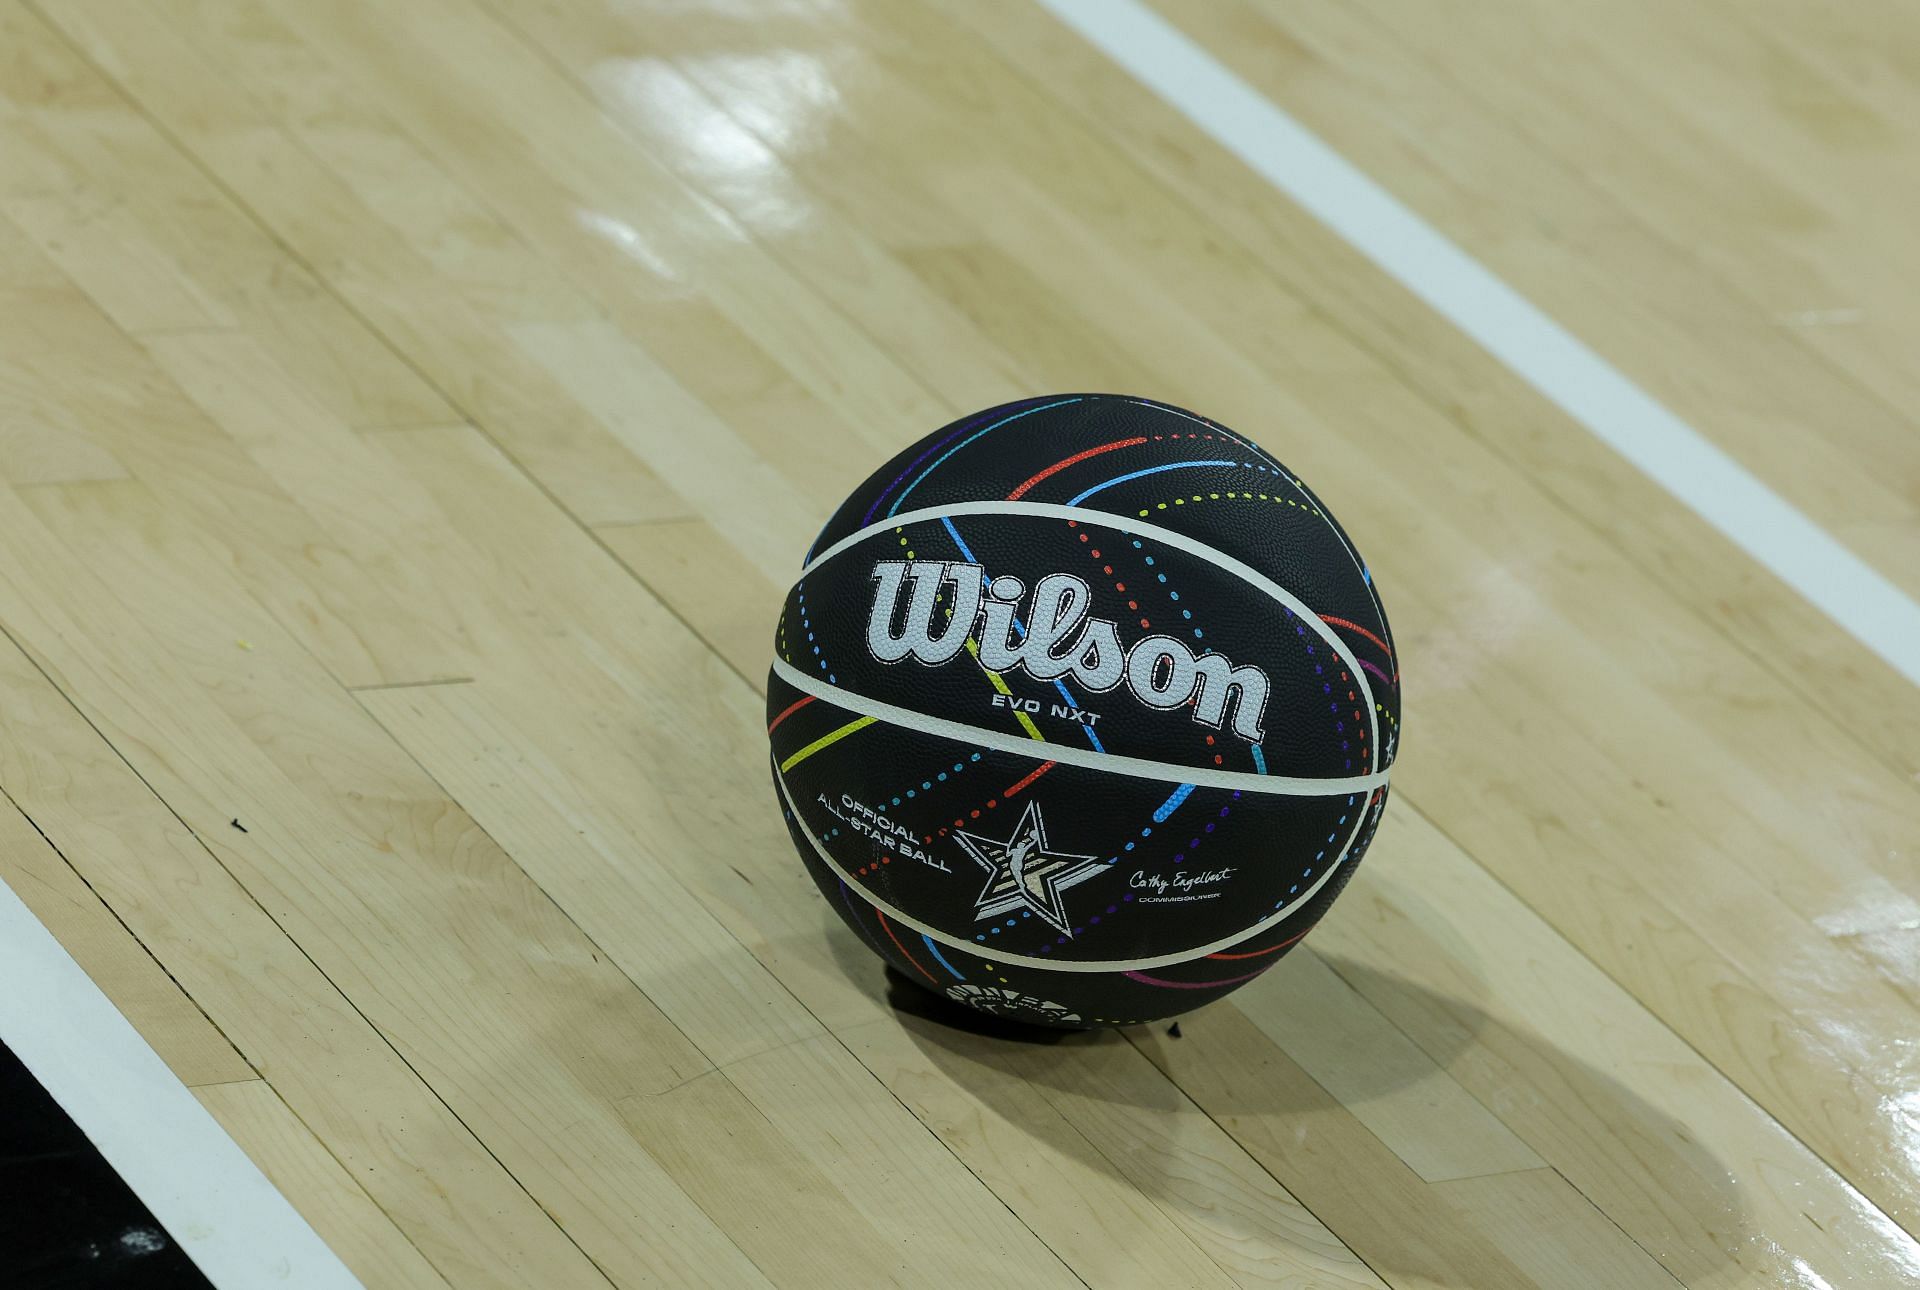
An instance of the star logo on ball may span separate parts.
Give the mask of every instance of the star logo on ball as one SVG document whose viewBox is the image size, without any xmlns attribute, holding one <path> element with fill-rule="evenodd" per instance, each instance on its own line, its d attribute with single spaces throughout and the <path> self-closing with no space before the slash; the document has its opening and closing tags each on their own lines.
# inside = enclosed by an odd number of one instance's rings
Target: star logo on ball
<svg viewBox="0 0 1920 1290">
<path fill-rule="evenodd" d="M 960 830 L 953 834 L 961 847 L 989 875 L 977 903 L 977 918 L 994 918 L 1020 907 L 1030 911 L 1067 936 L 1075 934 L 1062 897 L 1065 890 L 1089 879 L 1108 867 L 1094 856 L 1056 852 L 1050 849 L 1038 800 L 1029 802 L 1012 835 L 1003 841 Z"/>
</svg>

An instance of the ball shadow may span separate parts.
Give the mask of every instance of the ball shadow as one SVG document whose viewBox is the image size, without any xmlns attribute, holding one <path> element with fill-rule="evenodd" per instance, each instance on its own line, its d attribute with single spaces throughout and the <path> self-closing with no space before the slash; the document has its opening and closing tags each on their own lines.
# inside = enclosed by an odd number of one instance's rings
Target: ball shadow
<svg viewBox="0 0 1920 1290">
<path fill-rule="evenodd" d="M 1341 1160 L 1289 1147 L 1328 1130 L 1328 1117 L 1357 1119 L 1334 1132 L 1376 1148 L 1371 1129 L 1382 1125 L 1389 1150 L 1422 1100 L 1419 1080 L 1450 1079 L 1497 1116 L 1538 1158 L 1543 1183 L 1561 1187 L 1546 1171 L 1557 1169 L 1674 1274 L 1691 1285 L 1727 1274 L 1738 1251 L 1760 1240 L 1749 1223 L 1734 1176 L 1677 1121 L 1607 1074 L 1531 1034 L 1519 1034 L 1476 1005 L 1348 957 L 1292 955 L 1239 995 L 1173 1021 L 1115 1031 L 1063 1032 L 985 1018 L 896 974 L 888 993 L 904 1028 L 930 1061 L 994 1112 L 1044 1146 L 1122 1180 L 1170 1209 L 1211 1205 L 1194 1187 L 1191 1135 L 1142 1133 L 1142 1112 L 1204 1116 L 1233 1137 L 1261 1168 L 1328 1223 L 1382 1274 L 1435 1275 L 1432 1264 L 1397 1266 L 1392 1214 L 1362 1217 L 1346 1231 L 1317 1198 L 1350 1189 L 1351 1181 L 1326 1176 Z M 1362 1060 L 1339 1069 L 1336 1097 L 1305 1069 L 1324 1069 L 1330 1051 L 1376 1052 L 1385 1026 L 1419 1051 L 1416 1058 L 1371 1071 Z M 1324 1006 L 1328 972 L 1354 1004 L 1348 1022 Z M 1322 1004 L 1294 1006 L 1294 991 L 1315 973 Z M 1407 1094 L 1378 1119 L 1372 1114 L 1398 1094 Z M 1501 1240 L 1505 1252 L 1540 1240 Z M 1579 1219 L 1606 1228 L 1608 1219 L 1581 1213 Z M 1105 1119 L 1109 1136 L 1088 1124 Z M 1460 1286 L 1478 1284 L 1463 1270 Z"/>
<path fill-rule="evenodd" d="M 853 981 L 865 988 L 876 989 L 896 1014 L 944 1030 L 1017 1044 L 1047 1046 L 1057 1044 L 1076 1032 L 1035 1025 L 987 1014 L 966 1006 L 895 969 L 861 941 L 859 935 L 829 912 L 821 923 L 826 942 L 840 969 Z"/>
</svg>

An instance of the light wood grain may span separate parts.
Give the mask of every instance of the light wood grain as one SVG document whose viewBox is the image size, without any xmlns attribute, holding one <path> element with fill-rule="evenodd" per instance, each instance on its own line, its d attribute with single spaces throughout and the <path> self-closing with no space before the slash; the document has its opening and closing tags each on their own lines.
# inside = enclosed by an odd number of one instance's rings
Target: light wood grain
<svg viewBox="0 0 1920 1290">
<path fill-rule="evenodd" d="M 194 1090 L 203 1105 L 285 1195 L 297 1197 L 304 1217 L 365 1285 L 447 1290 L 448 1283 L 401 1233 L 392 1221 L 263 1079 L 207 1085 Z"/>
<path fill-rule="evenodd" d="M 1504 1236 L 1524 1269 L 1543 1285 L 1598 1285 L 1668 1290 L 1680 1283 L 1644 1250 L 1632 1242 L 1563 1177 L 1548 1169 L 1458 1179 L 1442 1184 L 1440 1190 L 1455 1203 Z"/>
<path fill-rule="evenodd" d="M 1029 0 L 688 3 L 683 0 L 0 0 L 0 790 L 0 870 L 368 1285 L 1895 1286 L 1919 1278 L 1920 694 Z M 774 602 L 825 514 L 886 454 L 977 405 L 1062 388 L 1135 390 L 1197 407 L 1261 439 L 1316 485 L 1369 552 L 1407 661 L 1406 757 L 1376 850 L 1313 941 L 1233 998 L 1182 1023 L 1030 1047 L 948 1029 L 887 978 L 797 865 L 766 784 L 762 681 Z M 1158 10 L 1910 591 L 1920 589 L 1910 213 L 1919 143 L 1912 15 L 1890 5 L 1492 5 L 1165 0 Z"/>
<path fill-rule="evenodd" d="M 1591 539 L 1612 545 L 1700 613 L 1723 625 L 1732 648 L 1747 651 L 1910 776 L 1919 772 L 1920 693 L 1734 550 L 1726 540 L 1660 491 L 1648 489 L 1629 465 L 1572 426 L 1557 409 L 1487 358 L 1464 337 L 1326 229 L 1271 197 L 1239 164 L 1078 39 L 1017 0 L 988 0 L 951 11 L 1050 95 L 1049 111 L 1125 126 L 1100 132 L 1100 140 L 1177 193 L 1204 194 L 1205 217 L 1249 248 L 1288 289 L 1315 304 L 1382 367 L 1415 390 L 1440 415 L 1520 467 L 1528 480 L 1591 527 Z M 1404 198 L 1412 171 L 1443 184 L 1447 176 L 1422 158 L 1401 167 L 1404 134 L 1395 134 L 1374 174 Z M 1680 341 L 1608 352 L 1637 380 L 1650 364 L 1665 370 L 1698 342 Z M 1292 51 L 1295 67 L 1321 72 L 1326 65 L 1273 24 L 1254 23 L 1245 41 Z M 1291 386 L 1325 365 L 1293 361 L 1293 336 L 1274 336 L 1264 354 Z M 1343 147 L 1368 115 L 1336 111 L 1309 119 Z M 1179 11 L 1205 38 L 1211 8 L 1190 6 Z M 1270 75 L 1259 83 L 1292 111 L 1303 107 Z M 1237 290 L 1212 294 L 1231 306 L 1255 298 Z M 1313 82 L 1337 92 L 1342 76 L 1328 70 Z M 1396 41 L 1381 37 L 1373 61 L 1396 52 Z M 1416 202 L 1417 209 L 1438 219 L 1444 209 Z M 1524 220 L 1531 202 L 1516 200 L 1511 209 Z M 1499 114 L 1498 123 L 1512 129 L 1513 115 Z M 1534 192 L 1531 183 L 1498 191 Z M 1498 157 L 1504 144 L 1480 150 Z M 1283 67 L 1283 54 L 1265 56 Z"/>
<path fill-rule="evenodd" d="M 114 571 L 111 596 L 161 634 L 171 650 L 115 658 L 116 631 L 98 660 L 55 648 L 54 668 L 133 670 L 152 708 L 133 702 L 133 688 L 101 688 L 97 724 L 156 749 L 148 772 L 155 784 L 241 883 L 394 1042 L 530 1188 L 602 1265 L 626 1275 L 665 1275 L 720 1282 L 752 1277 L 751 1268 L 641 1149 L 614 1132 L 613 1102 L 636 1091 L 667 1087 L 707 1067 L 705 1060 L 454 804 L 335 688 L 331 701 L 303 706 L 296 721 L 260 696 L 288 687 L 325 694 L 318 669 L 232 586 L 206 577 L 191 584 L 159 554 L 169 548 L 166 513 L 117 484 L 34 491 L 55 525 L 93 567 Z M 204 790 L 187 789 L 176 759 L 183 740 L 220 769 Z M 5 610 L 35 644 L 56 641 L 8 597 Z M 445 1000 L 485 998 L 494 1002 L 454 1021 Z M 529 1061 L 556 1027 L 571 1038 L 551 1048 L 554 1061 Z M 643 1237 L 631 1223 L 639 1213 L 659 1215 L 662 1225 Z M 415 935 L 424 922 L 460 930 L 444 940 Z M 537 960 L 504 951 L 505 942 L 542 945 Z M 80 488 L 123 490 L 112 497 L 78 495 Z M 235 630 L 256 644 L 250 651 L 233 647 Z"/>
<path fill-rule="evenodd" d="M 0 877 L 55 937 L 183 1083 L 191 1086 L 257 1078 L 252 1068 L 49 841 L 44 833 L 9 800 L 0 816 Z M 9 648 L 10 662 L 21 661 Z"/>
<path fill-rule="evenodd" d="M 905 1104 L 1089 1283 L 1377 1286 L 1378 1278 L 1219 1127 L 1126 1046 L 1111 1039 L 1089 1045 L 1073 1043 L 1031 1052 L 932 1025 L 884 1019 L 842 1031 L 847 1042 Z"/>
<path fill-rule="evenodd" d="M 605 1285 L 604 1280 L 398 1053 L 123 759 L 24 656 L 9 647 L 0 657 L 0 782 L 145 947 L 322 1141 L 389 1218 L 455 1283 L 480 1286 Z M 281 1180 L 295 1206 L 307 1206 L 301 1187 Z M 111 993 L 139 1026 L 146 1015 Z M 153 1032 L 144 1031 L 164 1055 L 171 1050 Z M 225 1066 L 212 1073 L 244 1078 Z"/>
</svg>

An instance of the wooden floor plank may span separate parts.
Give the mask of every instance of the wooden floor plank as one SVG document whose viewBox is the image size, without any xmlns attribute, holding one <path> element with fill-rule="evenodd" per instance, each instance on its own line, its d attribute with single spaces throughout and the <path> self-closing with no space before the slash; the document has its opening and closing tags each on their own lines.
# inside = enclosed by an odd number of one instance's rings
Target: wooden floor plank
<svg viewBox="0 0 1920 1290">
<path fill-rule="evenodd" d="M 897 1286 L 912 1284 L 912 1254 L 895 1255 L 883 1235 L 860 1216 L 847 1214 L 847 1197 L 741 1091 L 725 1071 L 715 1070 L 657 1095 L 629 1097 L 620 1105 L 627 1124 L 713 1219 L 727 1229 L 776 1284 L 846 1284 Z M 714 1151 L 715 1134 L 723 1135 L 727 1149 Z M 822 1241 L 821 1233 L 834 1233 L 834 1240 Z"/>
<path fill-rule="evenodd" d="M 258 1078 L 256 1072 L 48 840 L 11 799 L 0 813 L 0 876 L 183 1082 L 189 1086 Z M 20 677 L 22 688 L 56 704 L 62 701 L 41 685 Z M 17 667 L 24 662 L 9 644 L 0 653 L 0 659 Z M 19 774 L 8 774 L 0 783 L 27 795 Z M 0 754 L 0 769 L 21 772 L 15 757 Z M 17 755 L 24 749 L 12 742 L 5 752 Z"/>
<path fill-rule="evenodd" d="M 1533 1170 L 1544 1166 L 1539 1156 L 1324 963 L 1311 946 L 1291 952 L 1284 995 L 1266 991 L 1248 992 L 1235 1002 L 1238 1010 L 1343 1105 L 1410 1168 L 1427 1182 Z"/>
<path fill-rule="evenodd" d="M 1477 1287 L 1536 1285 L 1490 1231 L 1475 1224 L 1470 1215 L 1421 1178 L 1285 1053 L 1264 1038 L 1237 1008 L 1225 1004 L 1194 1020 L 1181 1040 L 1155 1036 L 1144 1045 L 1149 1056 L 1208 1116 L 1228 1131 L 1258 1162 L 1394 1287 L 1442 1287 L 1465 1281 Z"/>
<path fill-rule="evenodd" d="M 1683 242 L 1713 275 L 1754 302 L 1758 317 L 1829 361 L 1896 414 L 1915 396 L 1911 373 L 1900 357 L 1914 323 L 1891 278 L 1869 267 L 1900 244 L 1901 225 L 1895 204 L 1864 200 L 1882 192 L 1913 191 L 1909 169 L 1887 159 L 1913 147 L 1912 117 L 1917 98 L 1898 74 L 1860 75 L 1859 68 L 1886 68 L 1882 51 L 1854 48 L 1843 64 L 1816 52 L 1845 19 L 1780 6 L 1674 12 L 1659 6 L 1625 3 L 1601 32 L 1544 7 L 1522 4 L 1458 30 L 1476 56 L 1496 61 L 1522 41 L 1569 69 L 1559 101 L 1588 103 L 1598 110 L 1568 115 L 1521 67 L 1491 83 L 1462 66 L 1448 92 L 1511 111 L 1509 94 L 1528 96 L 1527 130 L 1557 153 L 1603 158 L 1591 176 L 1650 225 Z M 1909 479 L 1916 464 L 1910 443 L 1893 436 L 1869 438 L 1874 427 L 1831 417 L 1806 424 L 1849 458 L 1867 454 Z M 1636 114 L 1655 104 L 1675 125 L 1656 136 L 1633 134 Z M 1418 14 L 1391 4 L 1372 15 L 1415 39 Z"/>
<path fill-rule="evenodd" d="M 405 580 L 405 568 L 376 566 L 372 539 L 405 522 L 405 508 L 364 510 L 379 480 L 342 495 L 338 487 L 353 470 L 354 434 L 328 412 L 299 393 L 296 381 L 250 338 L 233 331 L 151 336 L 144 347 L 121 332 L 89 302 L 72 291 L 55 314 L 41 313 L 48 350 L 8 353 L 0 366 L 9 399 L 27 420 L 82 426 L 88 443 L 114 464 L 112 470 L 30 471 L 26 482 L 49 483 L 137 478 L 229 541 L 232 567 L 266 606 L 345 684 L 376 684 L 461 674 L 460 642 L 446 638 L 431 586 Z"/>
<path fill-rule="evenodd" d="M 1750 653 L 1909 777 L 1920 772 L 1920 693 L 1828 619 L 1795 597 L 1679 503 L 1647 487 L 1634 468 L 1570 423 L 1566 417 L 1326 229 L 1290 208 L 1276 208 L 1269 191 L 1232 158 L 1072 34 L 1019 0 L 988 0 L 953 11 L 1035 85 L 1051 92 L 1048 108 L 1126 127 L 1101 131 L 1100 139 L 1182 194 L 1204 194 L 1205 214 L 1245 244 L 1286 287 L 1316 305 L 1381 366 L 1422 394 L 1442 415 L 1517 465 L 1532 482 L 1701 614 L 1722 627 L 1734 649 Z M 1278 337 L 1266 352 L 1279 369 L 1291 373 L 1289 341 Z M 1217 295 L 1243 308 L 1248 292 Z"/>
<path fill-rule="evenodd" d="M 526 270 L 527 251 L 511 229 L 443 172 L 433 156 L 392 127 L 343 81 L 268 16 L 249 12 L 230 39 L 222 29 L 235 15 L 222 10 L 130 11 L 57 10 L 62 29 L 116 69 L 123 85 L 165 130 L 188 142 L 217 179 L 271 221 L 273 235 L 310 264 L 324 265 L 352 308 L 367 316 L 448 400 L 504 429 L 517 451 L 578 513 L 596 522 L 637 522 L 684 514 L 654 478 L 503 336 L 502 321 L 563 320 L 594 308 L 577 288 Z M 254 85 L 270 105 L 290 104 L 305 109 L 286 125 L 241 90 Z M 380 426 L 438 424 L 458 417 L 418 416 L 382 420 Z M 204 102 L 203 86 L 224 86 L 215 104 Z"/>
<path fill-rule="evenodd" d="M 1543 1286 L 1586 1284 L 1668 1290 L 1682 1283 L 1630 1240 L 1564 1178 L 1550 1170 L 1542 1169 L 1451 1180 L 1439 1187 L 1448 1198 L 1502 1236 L 1503 1247 L 1513 1250 L 1516 1260 Z"/>
<path fill-rule="evenodd" d="M 322 1141 L 396 1225 L 450 1280 L 462 1285 L 494 1287 L 605 1286 L 605 1280 L 384 1039 L 58 690 L 11 645 L 0 654 L 0 783 L 156 959 Z"/>
<path fill-rule="evenodd" d="M 1897 1281 L 1917 1266 L 1918 1244 L 1673 1030 L 1578 952 L 1416 811 L 1399 811 L 1392 823 L 1394 848 L 1368 861 L 1349 888 L 1350 915 L 1317 939 L 1313 951 L 1639 1245 L 1689 1285 L 1735 1275 L 1760 1283 L 1813 1269 L 1821 1276 Z M 1739 985 L 1731 982 L 1709 996 L 1711 1003 L 1736 1016 L 1742 1002 Z"/>
<path fill-rule="evenodd" d="M 1712 115 L 1687 102 L 1687 81 L 1700 80 L 1699 94 L 1723 99 L 1730 89 L 1707 58 L 1686 78 L 1664 75 L 1661 61 L 1681 52 L 1635 30 L 1629 3 L 1607 51 L 1583 47 L 1582 24 L 1537 18 L 1522 5 L 1474 28 L 1468 43 L 1509 61 L 1517 47 L 1557 51 L 1563 71 L 1544 76 L 1521 69 L 1462 88 L 1463 68 L 1433 67 L 1391 3 L 1372 15 L 1336 5 L 1283 7 L 1252 0 L 1231 6 L 1174 6 L 1177 16 L 1226 19 L 1214 32 L 1241 51 L 1281 46 L 1256 40 L 1262 24 L 1280 22 L 1296 55 L 1341 73 L 1316 94 L 1289 96 L 1296 108 L 1362 166 L 1379 166 L 1389 134 L 1403 140 L 1417 121 L 1431 142 L 1419 159 L 1402 147 L 1393 154 L 1399 191 L 1514 285 L 1620 364 L 1692 424 L 1736 452 L 1743 464 L 1859 551 L 1886 550 L 1892 579 L 1906 583 L 1916 516 L 1901 487 L 1920 466 L 1897 406 L 1826 362 L 1808 343 L 1809 331 L 1780 325 L 1781 306 L 1754 301 L 1755 273 L 1736 284 L 1716 269 L 1732 258 L 1788 279 L 1798 258 L 1773 237 L 1760 255 L 1748 229 L 1817 224 L 1808 174 L 1715 138 Z M 1636 149 L 1628 180 L 1578 159 L 1614 155 L 1622 133 L 1646 129 L 1632 114 L 1654 104 L 1667 106 L 1673 123 Z M 1524 230 L 1471 194 L 1512 189 L 1521 184 L 1537 220 Z M 1264 90 L 1282 94 L 1286 66 L 1258 67 L 1229 52 Z M 1743 44 L 1736 29 L 1723 29 L 1716 53 L 1726 57 Z M 1670 41 L 1686 40 L 1687 19 L 1662 18 Z M 1701 211 L 1708 202 L 1740 209 Z M 1792 131 L 1776 135 L 1789 150 Z"/>
<path fill-rule="evenodd" d="M 1089 1283 L 1379 1286 L 1379 1279 L 1290 1194 L 1130 1047 L 1114 1041 L 1039 1047 L 1031 1051 L 935 1024 L 885 1020 L 862 1023 L 840 1033 L 862 1060 Z"/>
<path fill-rule="evenodd" d="M 619 1127 L 613 1104 L 625 1095 L 669 1086 L 709 1066 L 693 1047 L 387 738 L 232 584 L 211 575 L 211 559 L 190 560 L 192 575 L 160 553 L 194 545 L 191 535 L 169 535 L 169 514 L 122 483 L 33 490 L 68 552 L 52 552 L 20 514 L 7 516 L 7 537 L 44 551 L 27 590 L 15 581 L 0 591 L 0 611 L 108 736 L 142 748 L 131 761 L 272 915 L 601 1265 L 616 1273 L 751 1284 L 758 1273 Z M 59 581 L 77 557 L 110 582 Z M 427 940 L 414 934 L 424 921 L 456 931 Z M 166 643 L 126 654 L 140 635 Z M 541 944 L 537 961 L 508 947 Z M 258 648 L 235 650 L 236 631 Z"/>
<path fill-rule="evenodd" d="M 292 1199 L 316 1232 L 365 1285 L 420 1290 L 448 1290 L 449 1283 L 406 1238 L 342 1165 L 298 1118 L 267 1082 L 258 1078 L 203 1086 L 195 1090 L 199 1100 L 283 1194 Z"/>
<path fill-rule="evenodd" d="M 772 637 L 779 592 L 778 584 L 751 566 L 715 527 L 702 519 L 642 525 L 598 526 L 594 532 L 648 590 L 677 613 L 717 653 L 745 678 L 757 678 L 767 664 L 767 643 Z"/>
<path fill-rule="evenodd" d="M 397 26 L 355 6 L 291 6 L 271 12 L 327 58 L 347 93 L 387 110 L 462 183 L 482 193 L 490 209 L 612 319 L 631 329 L 651 352 L 674 357 L 693 371 L 673 370 L 694 394 L 730 411 L 770 366 L 786 372 L 792 396 L 785 426 L 816 401 L 836 414 L 819 424 L 881 452 L 898 425 L 935 423 L 942 408 L 879 341 L 858 329 L 786 271 L 721 210 L 637 152 L 605 116 L 510 31 L 456 0 L 378 14 L 402 20 Z M 662 236 L 647 255 L 636 255 L 633 230 L 643 227 Z M 519 124 L 511 132 L 491 129 L 493 113 L 503 111 Z M 476 93 L 470 78 L 483 61 L 489 69 L 483 92 Z M 778 406 L 763 403 L 749 424 L 764 423 Z M 683 285 L 694 274 L 702 279 L 698 293 Z M 859 380 L 848 380 L 847 362 L 858 363 Z M 530 173 L 544 177 L 535 185 L 515 179 Z M 189 0 L 181 0 L 182 21 L 191 21 Z M 114 34 L 96 24 L 93 32 L 104 41 Z"/>
<path fill-rule="evenodd" d="M 0 207 L 42 236 L 41 250 L 71 266 L 119 319 L 165 328 L 236 319 L 330 411 L 358 426 L 447 419 L 446 404 L 397 356 L 363 329 L 352 328 L 347 310 L 305 270 L 288 265 L 274 240 L 218 192 L 210 192 L 205 175 L 134 113 L 122 95 L 23 4 L 0 9 L 0 42 L 30 51 L 37 74 L 7 78 L 0 90 L 29 120 L 10 142 L 38 154 L 38 164 L 0 167 Z M 224 81 L 208 76 L 195 83 L 194 100 L 205 101 Z"/>
</svg>

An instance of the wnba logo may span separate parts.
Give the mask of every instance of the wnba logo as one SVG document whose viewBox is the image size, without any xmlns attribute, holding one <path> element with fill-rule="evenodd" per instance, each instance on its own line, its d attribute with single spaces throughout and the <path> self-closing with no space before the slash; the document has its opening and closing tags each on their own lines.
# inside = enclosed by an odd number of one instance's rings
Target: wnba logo
<svg viewBox="0 0 1920 1290">
<path fill-rule="evenodd" d="M 1194 721 L 1217 729 L 1224 724 L 1231 699 L 1233 733 L 1253 743 L 1265 738 L 1261 723 L 1271 684 L 1265 672 L 1253 666 L 1236 666 L 1218 652 L 1196 655 L 1181 642 L 1166 635 L 1147 636 L 1123 651 L 1115 621 L 1089 616 L 1092 592 L 1083 580 L 1063 573 L 1048 574 L 1036 584 L 1025 617 L 1025 635 L 1015 640 L 1024 582 L 1006 574 L 988 581 L 982 566 L 961 561 L 877 561 L 871 574 L 877 585 L 866 631 L 866 647 L 879 662 L 896 663 L 910 656 L 927 665 L 940 665 L 955 657 L 978 627 L 980 664 L 993 672 L 1023 671 L 1037 680 L 1052 681 L 1071 675 L 1088 692 L 1107 692 L 1125 683 L 1136 698 L 1151 708 L 1170 710 L 1192 703 Z M 934 616 L 944 590 L 952 610 L 936 636 Z M 910 578 L 912 585 L 899 631 L 894 632 L 903 586 Z"/>
</svg>

